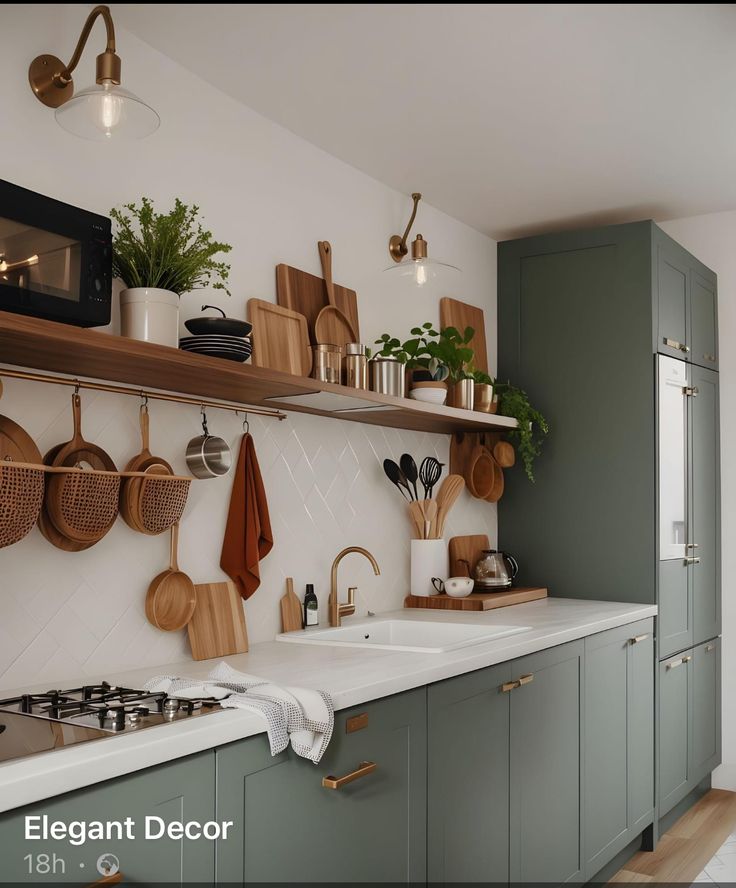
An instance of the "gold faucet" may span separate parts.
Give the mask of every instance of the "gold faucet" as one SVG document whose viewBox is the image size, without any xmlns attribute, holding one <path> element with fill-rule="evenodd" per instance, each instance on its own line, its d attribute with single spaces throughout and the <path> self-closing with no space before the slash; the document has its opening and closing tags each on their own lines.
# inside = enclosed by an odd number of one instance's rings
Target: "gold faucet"
<svg viewBox="0 0 736 888">
<path fill-rule="evenodd" d="M 342 559 L 348 554 L 357 553 L 364 555 L 372 565 L 375 575 L 380 575 L 380 569 L 373 555 L 364 548 L 357 546 L 352 546 L 346 548 L 339 553 L 332 564 L 331 573 L 331 590 L 328 603 L 330 625 L 334 627 L 340 627 L 342 617 L 354 614 L 355 610 L 355 595 L 356 587 L 348 587 L 348 603 L 340 604 L 338 600 L 338 590 L 337 579 L 338 567 Z"/>
</svg>

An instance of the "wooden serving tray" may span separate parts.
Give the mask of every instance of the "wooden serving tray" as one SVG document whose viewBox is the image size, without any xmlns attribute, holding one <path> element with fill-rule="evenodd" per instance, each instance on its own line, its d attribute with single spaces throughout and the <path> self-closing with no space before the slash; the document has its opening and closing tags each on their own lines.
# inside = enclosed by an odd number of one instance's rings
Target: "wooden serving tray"
<svg viewBox="0 0 736 888">
<path fill-rule="evenodd" d="M 473 611 L 484 611 L 546 598 L 549 592 L 546 588 L 517 587 L 503 592 L 473 593 L 464 598 L 453 598 L 443 593 L 426 597 L 409 595 L 405 598 L 404 607 L 409 608 L 439 609 Z"/>
</svg>

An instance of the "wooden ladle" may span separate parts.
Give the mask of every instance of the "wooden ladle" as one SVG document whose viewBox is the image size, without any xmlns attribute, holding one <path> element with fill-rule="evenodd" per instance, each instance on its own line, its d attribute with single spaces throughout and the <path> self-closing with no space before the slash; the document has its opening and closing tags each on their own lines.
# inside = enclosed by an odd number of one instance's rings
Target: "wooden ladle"
<svg viewBox="0 0 736 888">
<path fill-rule="evenodd" d="M 145 608 L 147 619 L 157 628 L 164 631 L 176 631 L 186 626 L 193 616 L 196 606 L 196 589 L 190 577 L 178 569 L 178 524 L 174 524 L 171 529 L 170 567 L 155 577 L 150 584 L 146 597 Z"/>
</svg>

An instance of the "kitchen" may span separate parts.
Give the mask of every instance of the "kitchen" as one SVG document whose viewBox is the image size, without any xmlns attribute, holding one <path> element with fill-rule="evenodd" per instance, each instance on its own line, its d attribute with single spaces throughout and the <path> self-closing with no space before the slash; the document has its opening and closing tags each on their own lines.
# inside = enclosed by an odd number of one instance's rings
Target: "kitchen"
<svg viewBox="0 0 736 888">
<path fill-rule="evenodd" d="M 200 207 L 204 228 L 233 249 L 214 258 L 231 266 L 226 286 L 181 294 L 177 337 L 196 336 L 184 322 L 219 317 L 212 304 L 240 322 L 281 302 L 277 266 L 324 278 L 324 242 L 328 242 L 336 291 L 355 290 L 361 343 L 378 352 L 382 336 L 421 339 L 422 324 L 439 325 L 446 296 L 482 311 L 488 372 L 525 388 L 551 427 L 528 481 L 517 441 L 516 466 L 496 471 L 495 444 L 509 440 L 514 418 L 364 390 L 358 395 L 301 373 L 286 381 L 258 356 L 258 332 L 271 318 L 253 322 L 254 354 L 243 364 L 121 337 L 120 281 L 114 281 L 110 326 L 91 330 L 8 311 L 1 314 L 2 414 L 23 428 L 43 455 L 72 435 L 72 398 L 78 377 L 83 439 L 104 450 L 119 471 L 141 451 L 141 407 L 149 419 L 150 449 L 189 485 L 178 541 L 179 568 L 199 588 L 228 580 L 221 564 L 244 432 L 252 435 L 266 497 L 273 548 L 256 562 L 260 581 L 243 608 L 248 653 L 224 657 L 230 667 L 278 686 L 328 692 L 336 722 L 321 764 L 305 762 L 291 750 L 272 759 L 261 713 L 212 705 L 165 712 L 167 690 L 141 688 L 156 676 L 173 675 L 212 687 L 227 680 L 206 682 L 223 658 L 193 660 L 188 630 L 159 630 L 146 614 L 146 591 L 169 563 L 171 534 L 143 535 L 118 517 L 98 544 L 77 553 L 56 548 L 36 528 L 1 552 L 0 698 L 110 683 L 159 696 L 146 706 L 171 723 L 8 761 L 0 765 L 0 846 L 19 846 L 17 812 L 67 821 L 118 821 L 168 815 L 173 822 L 236 821 L 229 840 L 136 842 L 106 874 L 136 882 L 351 881 L 558 881 L 595 878 L 643 836 L 652 848 L 672 812 L 683 813 L 720 759 L 720 746 L 679 776 L 683 750 L 671 748 L 672 786 L 664 805 L 653 784 L 640 812 L 599 809 L 580 816 L 581 803 L 603 770 L 580 754 L 584 740 L 570 728 L 596 713 L 593 705 L 562 715 L 578 696 L 562 693 L 571 674 L 581 694 L 607 638 L 624 651 L 623 675 L 642 667 L 643 699 L 623 697 L 624 705 L 649 705 L 646 723 L 654 732 L 654 627 L 656 610 L 655 427 L 652 297 L 631 284 L 631 305 L 615 314 L 610 299 L 591 302 L 593 321 L 616 324 L 608 343 L 584 330 L 590 316 L 575 302 L 584 367 L 598 354 L 630 358 L 607 379 L 591 371 L 599 398 L 575 375 L 574 398 L 553 398 L 578 367 L 571 347 L 559 363 L 533 328 L 536 362 L 526 366 L 509 352 L 512 295 L 504 281 L 526 257 L 512 245 L 523 233 L 546 235 L 575 214 L 557 206 L 495 219 L 492 239 L 487 221 L 435 209 L 430 194 L 411 200 L 422 179 L 391 189 L 364 159 L 338 160 L 328 140 L 286 118 L 287 98 L 270 120 L 249 89 L 272 64 L 263 35 L 277 26 L 293 33 L 287 71 L 306 71 L 313 53 L 299 45 L 300 26 L 328 45 L 334 29 L 353 38 L 324 57 L 336 66 L 364 28 L 384 32 L 380 8 L 348 6 L 331 17 L 327 7 L 207 7 L 212 33 L 248 32 L 248 74 L 225 94 L 214 50 L 190 71 L 191 41 L 200 41 L 196 6 L 173 27 L 166 6 L 112 6 L 123 85 L 156 110 L 161 125 L 144 140 L 101 143 L 72 136 L 27 86 L 28 65 L 41 53 L 70 58 L 88 10 L 76 6 L 7 7 L 6 112 L 18 135 L 3 148 L 5 181 L 103 217 L 147 195 L 158 213 L 169 213 L 177 200 Z M 420 550 L 443 549 L 415 516 L 424 491 L 419 474 L 425 457 L 443 464 L 435 493 L 451 474 L 507 486 L 495 505 L 462 489 L 447 516 L 443 540 L 482 536 L 519 558 L 519 586 L 550 589 L 548 598 L 477 613 L 404 605 Z M 578 232 L 654 217 L 688 251 L 669 265 L 690 263 L 707 285 L 718 272 L 720 332 L 730 329 L 728 254 L 714 204 L 669 214 L 651 208 L 603 217 L 603 200 L 574 211 L 595 220 L 565 227 Z M 718 626 L 696 637 L 690 615 L 695 564 L 681 571 L 668 646 L 657 651 L 667 678 L 693 674 L 700 644 L 720 647 Z M 65 879 L 84 885 L 106 876 L 89 848 L 41 842 L 14 856 L 9 881 L 41 881 L 43 872 L 22 870 L 25 853 L 56 855 L 66 863 Z M 288 577 L 301 603 L 308 583 L 316 590 L 319 626 L 297 643 L 278 641 Z M 231 450 L 232 468 L 223 476 L 193 480 L 184 453 L 207 428 Z M 553 13 L 522 7 L 517 20 L 489 5 L 478 40 L 502 41 L 503 28 L 560 27 Z M 447 264 L 421 286 L 403 274 L 388 249 L 389 238 Z M 534 822 L 535 799 L 547 792 L 571 813 L 556 820 L 556 860 Z M 452 17 L 453 33 L 471 40 L 468 19 L 444 7 L 414 23 L 409 6 L 396 8 L 401 24 L 431 32 Z M 75 92 L 94 82 L 106 29 L 98 19 L 74 75 Z M 336 621 L 393 648 L 424 646 L 423 652 L 316 643 Z M 637 264 L 660 235 L 643 222 L 615 241 Z M 537 719 L 544 675 L 560 677 L 557 716 L 546 735 Z M 556 769 L 536 767 L 535 735 L 577 750 Z M 331 825 L 311 831 L 293 854 L 273 854 L 285 826 L 297 834 L 305 816 Z M 398 491 L 383 469 L 387 458 L 402 470 L 402 455 L 413 456 L 418 478 Z M 556 253 L 592 246 L 571 236 L 536 247 L 564 278 Z M 628 741 L 642 755 L 644 779 L 653 782 L 655 738 L 647 732 Z M 350 419 L 327 417 L 334 404 L 300 402 L 317 390 L 359 409 Z M 603 292 L 611 277 L 610 252 L 585 268 Z M 662 342 L 676 369 L 700 374 L 698 360 Z M 670 564 L 698 557 L 678 527 Z M 352 774 L 365 761 L 377 767 L 335 791 L 320 781 Z M 569 823 L 595 820 L 602 824 L 598 848 Z M 675 705 L 673 735 L 704 723 Z M 478 473 L 454 472 L 481 436 Z M 592 6 L 576 23 L 606 42 Z M 591 410 L 590 439 L 581 436 L 575 406 Z M 488 640 L 435 652 L 457 643 L 468 626 Z M 630 420 L 605 433 L 604 417 L 630 410 Z M 457 768 L 457 785 L 443 768 L 436 780 L 426 775 L 449 758 Z M 544 298 L 543 280 L 527 261 L 534 298 Z M 679 410 L 681 425 L 707 400 L 704 394 Z M 578 492 L 597 485 L 608 514 Z M 689 323 L 664 337 L 689 348 Z M 497 689 L 534 672 L 536 681 L 501 694 Z M 613 349 L 628 325 L 638 331 L 622 353 Z M 730 357 L 708 347 L 700 351 L 720 358 L 725 390 Z M 726 744 L 719 788 L 731 788 Z M 17 371 L 65 380 L 52 384 L 11 375 Z M 488 734 L 501 751 L 488 771 Z M 336 555 L 358 545 L 374 557 L 351 553 L 336 565 Z M 368 724 L 347 734 L 349 719 L 366 715 Z M 683 30 L 695 11 L 671 12 Z M 457 575 L 447 567 L 427 572 L 441 581 Z M 684 217 L 712 211 L 711 225 Z M 720 741 L 715 703 L 708 724 Z M 460 717 L 469 719 L 466 732 L 451 729 Z M 478 850 L 477 832 L 495 839 Z M 470 194 L 471 206 L 496 203 Z M 568 335 L 544 315 L 556 337 Z M 489 638 L 505 626 L 521 632 Z M 418 622 L 424 635 L 407 640 Z"/>
</svg>

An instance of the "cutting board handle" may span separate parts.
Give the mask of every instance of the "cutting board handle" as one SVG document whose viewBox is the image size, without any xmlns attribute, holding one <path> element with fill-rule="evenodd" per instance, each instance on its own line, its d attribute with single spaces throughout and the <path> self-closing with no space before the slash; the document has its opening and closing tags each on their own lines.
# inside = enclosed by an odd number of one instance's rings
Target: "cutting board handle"
<svg viewBox="0 0 736 888">
<path fill-rule="evenodd" d="M 335 307 L 336 303 L 332 273 L 332 252 L 330 243 L 327 241 L 319 241 L 318 244 L 322 268 L 326 286 L 329 304 Z"/>
</svg>

